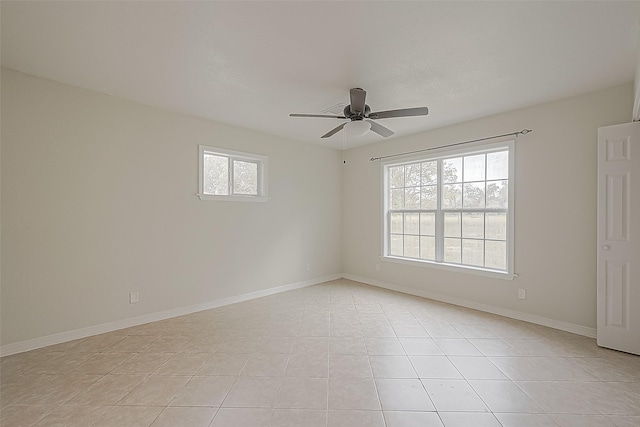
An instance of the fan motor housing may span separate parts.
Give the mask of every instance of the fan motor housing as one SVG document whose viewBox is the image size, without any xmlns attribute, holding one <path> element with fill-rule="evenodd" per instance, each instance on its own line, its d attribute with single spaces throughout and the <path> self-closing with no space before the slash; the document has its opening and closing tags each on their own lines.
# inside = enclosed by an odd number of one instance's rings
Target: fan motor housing
<svg viewBox="0 0 640 427">
<path fill-rule="evenodd" d="M 343 111 L 344 116 L 352 120 L 361 120 L 366 117 L 367 117 L 371 110 L 369 106 L 365 104 L 364 112 L 354 113 L 351 112 L 351 106 L 349 105 L 346 106 Z"/>
</svg>

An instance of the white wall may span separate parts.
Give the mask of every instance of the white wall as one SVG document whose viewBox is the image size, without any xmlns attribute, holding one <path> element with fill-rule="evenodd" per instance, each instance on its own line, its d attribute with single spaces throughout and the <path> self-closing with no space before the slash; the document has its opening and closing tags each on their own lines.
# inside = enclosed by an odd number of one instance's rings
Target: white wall
<svg viewBox="0 0 640 427">
<path fill-rule="evenodd" d="M 2 175 L 1 342 L 2 346 L 56 334 L 281 286 L 327 277 L 341 273 L 341 177 L 343 166 L 339 152 L 161 110 L 2 69 Z M 263 203 L 201 202 L 198 197 L 198 143 L 269 156 L 269 202 Z M 131 306 L 128 302 L 129 291 L 140 291 L 140 303 Z"/>
<path fill-rule="evenodd" d="M 343 180 L 343 271 L 348 275 L 376 283 L 407 288 L 419 294 L 437 294 L 452 300 L 463 300 L 479 306 L 483 305 L 589 328 L 596 327 L 596 229 L 597 127 L 628 122 L 633 103 L 633 85 L 624 86 L 502 114 L 439 129 L 422 134 L 350 150 Z M 515 271 L 520 276 L 511 281 L 424 267 L 418 267 L 381 261 L 381 165 L 377 162 L 369 162 L 369 158 L 517 131 L 526 128 L 532 129 L 533 133 L 520 137 L 516 143 L 515 188 Z M 527 289 L 527 300 L 517 300 L 517 288 Z M 377 262 L 382 270 L 374 269 Z"/>
</svg>

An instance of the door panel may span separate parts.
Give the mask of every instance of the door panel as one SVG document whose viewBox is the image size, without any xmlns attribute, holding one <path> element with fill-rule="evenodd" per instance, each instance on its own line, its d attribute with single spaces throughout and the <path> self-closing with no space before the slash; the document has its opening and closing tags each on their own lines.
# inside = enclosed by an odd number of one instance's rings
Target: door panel
<svg viewBox="0 0 640 427">
<path fill-rule="evenodd" d="M 636 271 L 640 266 L 640 197 L 636 196 L 640 193 L 640 122 L 600 128 L 598 132 L 598 197 L 597 266 L 598 320 L 597 339 L 600 346 L 606 347 L 635 354 L 640 354 L 640 274 Z"/>
</svg>

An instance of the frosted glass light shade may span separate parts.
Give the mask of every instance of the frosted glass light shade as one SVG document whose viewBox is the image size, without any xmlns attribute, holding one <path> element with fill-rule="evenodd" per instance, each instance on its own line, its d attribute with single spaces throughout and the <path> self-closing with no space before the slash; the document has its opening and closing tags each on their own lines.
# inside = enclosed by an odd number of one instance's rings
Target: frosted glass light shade
<svg viewBox="0 0 640 427">
<path fill-rule="evenodd" d="M 353 137 L 360 137 L 367 133 L 370 129 L 372 125 L 368 122 L 363 120 L 355 120 L 357 121 L 352 121 L 346 124 L 344 128 L 348 136 Z"/>
</svg>

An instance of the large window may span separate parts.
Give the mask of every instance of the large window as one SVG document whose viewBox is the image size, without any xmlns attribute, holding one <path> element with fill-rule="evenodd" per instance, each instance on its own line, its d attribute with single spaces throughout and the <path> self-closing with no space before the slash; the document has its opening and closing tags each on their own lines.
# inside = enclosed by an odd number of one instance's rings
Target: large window
<svg viewBox="0 0 640 427">
<path fill-rule="evenodd" d="M 441 152 L 434 156 L 417 158 L 383 165 L 384 177 L 384 257 L 389 259 L 422 262 L 427 264 L 470 269 L 503 275 L 513 275 L 513 141 L 465 150 Z"/>
<path fill-rule="evenodd" d="M 258 155 L 210 147 L 200 145 L 199 150 L 199 197 L 204 200 L 267 201 L 267 157 Z"/>
</svg>

